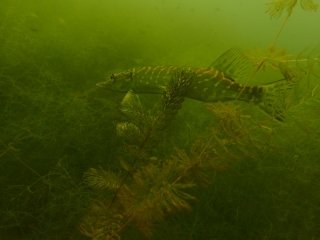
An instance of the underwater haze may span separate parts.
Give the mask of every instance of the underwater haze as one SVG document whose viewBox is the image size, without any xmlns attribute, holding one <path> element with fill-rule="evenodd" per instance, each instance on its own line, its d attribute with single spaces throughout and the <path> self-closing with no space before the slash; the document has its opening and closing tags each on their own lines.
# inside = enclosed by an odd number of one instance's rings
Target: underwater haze
<svg viewBox="0 0 320 240">
<path fill-rule="evenodd" d="M 0 239 L 192 239 L 196 240 L 231 239 L 320 239 L 320 87 L 320 17 L 318 0 L 237 0 L 212 1 L 176 0 L 0 0 Z M 144 85 L 152 85 L 161 92 L 140 91 L 136 85 L 123 91 L 116 91 L 99 87 L 129 73 L 130 81 L 147 81 Z M 204 101 L 204 93 L 209 89 L 215 93 L 215 101 Z M 214 75 L 211 80 L 198 79 L 205 70 Z M 199 80 L 199 84 L 207 83 L 200 93 L 193 84 Z M 235 96 L 227 91 L 236 86 L 238 91 Z M 242 102 L 245 93 L 251 98 Z M 226 88 L 217 89 L 223 82 Z M 166 76 L 162 77 L 161 71 L 166 71 Z"/>
</svg>

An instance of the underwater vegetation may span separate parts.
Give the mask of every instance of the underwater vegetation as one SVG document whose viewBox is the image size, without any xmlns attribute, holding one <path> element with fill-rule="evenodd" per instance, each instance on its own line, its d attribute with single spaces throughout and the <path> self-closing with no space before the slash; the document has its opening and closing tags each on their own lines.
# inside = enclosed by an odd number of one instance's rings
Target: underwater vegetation
<svg viewBox="0 0 320 240">
<path fill-rule="evenodd" d="M 277 132 L 268 127 L 268 123 L 278 124 L 276 114 L 262 121 L 252 116 L 245 116 L 240 107 L 233 102 L 229 103 L 205 104 L 206 108 L 213 114 L 215 120 L 210 126 L 210 131 L 199 136 L 191 145 L 188 150 L 172 146 L 173 151 L 171 156 L 157 156 L 154 150 L 164 139 L 164 133 L 182 106 L 183 97 L 193 80 L 192 70 L 185 68 L 178 69 L 173 75 L 169 85 L 165 87 L 160 101 L 151 109 L 145 109 L 136 95 L 131 92 L 122 103 L 122 110 L 128 117 L 127 122 L 118 122 L 116 128 L 118 133 L 123 139 L 125 143 L 124 147 L 129 154 L 118 158 L 123 170 L 118 172 L 104 170 L 103 168 L 90 168 L 85 174 L 84 180 L 86 184 L 96 190 L 110 192 L 102 194 L 93 202 L 88 214 L 82 220 L 79 229 L 82 233 L 94 239 L 120 239 L 127 226 L 132 222 L 141 231 L 145 238 L 150 239 L 157 223 L 164 220 L 167 215 L 175 213 L 184 209 L 190 210 L 192 203 L 196 198 L 193 193 L 192 189 L 198 187 L 208 187 L 212 182 L 212 172 L 225 172 L 233 162 L 248 158 L 253 158 L 259 153 L 278 148 L 273 139 Z M 276 49 L 276 41 L 293 10 L 298 5 L 298 0 L 277 0 L 267 4 L 271 18 L 277 18 L 286 10 L 287 15 L 279 31 L 271 45 L 264 49 L 257 48 L 244 54 L 256 68 L 247 80 L 247 85 L 260 69 L 265 71 L 269 68 L 275 71 L 280 71 L 286 80 L 296 84 L 295 90 L 281 92 L 275 97 L 274 105 L 281 105 L 285 110 L 282 114 L 289 115 L 295 109 L 302 106 L 317 96 L 317 92 L 320 76 L 319 68 L 320 64 L 320 45 L 310 50 L 306 48 L 297 55 L 289 54 L 283 49 Z M 300 5 L 305 11 L 316 11 L 318 6 L 309 0 L 301 0 Z M 317 82 L 312 82 L 310 78 L 315 78 Z"/>
<path fill-rule="evenodd" d="M 268 115 L 258 109 L 253 102 L 241 102 L 241 90 L 235 101 L 210 103 L 195 102 L 185 97 L 195 79 L 193 68 L 187 66 L 177 67 L 161 93 L 156 96 L 146 96 L 129 91 L 126 96 L 91 87 L 106 77 L 104 72 L 107 64 L 109 69 L 118 69 L 117 61 L 121 66 L 121 70 L 136 66 L 137 62 L 125 56 L 136 47 L 115 51 L 119 40 L 109 35 L 111 47 L 102 48 L 106 35 L 95 42 L 89 38 L 88 45 L 68 44 L 62 41 L 56 44 L 57 49 L 69 50 L 72 54 L 55 55 L 49 45 L 41 45 L 43 36 L 36 40 L 29 33 L 36 34 L 41 33 L 41 26 L 33 27 L 15 35 L 20 29 L 0 25 L 0 49 L 3 57 L 0 61 L 0 203 L 0 239 L 209 239 L 320 239 L 320 196 L 318 192 L 320 184 L 320 167 L 318 147 L 320 143 L 319 116 L 320 45 L 303 49 L 297 55 L 277 47 L 277 41 L 295 9 L 299 7 L 307 11 L 317 11 L 318 5 L 311 0 L 275 0 L 267 4 L 267 14 L 274 19 L 286 15 L 270 46 L 248 49 L 243 54 L 251 63 L 251 73 L 241 84 L 249 87 L 258 74 L 274 71 L 294 88 L 275 91 L 271 106 L 272 112 Z M 68 21 L 59 16 L 59 24 L 66 26 Z M 27 18 L 36 19 L 37 15 L 29 12 Z M 21 51 L 15 50 L 20 43 Z M 265 80 L 261 85 L 271 83 Z M 283 111 L 278 112 L 279 105 Z"/>
</svg>

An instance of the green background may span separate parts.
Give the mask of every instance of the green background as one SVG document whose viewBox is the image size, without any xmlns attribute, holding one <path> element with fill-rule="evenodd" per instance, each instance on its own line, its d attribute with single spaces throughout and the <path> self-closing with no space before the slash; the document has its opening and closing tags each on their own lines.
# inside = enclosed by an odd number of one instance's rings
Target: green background
<svg viewBox="0 0 320 240">
<path fill-rule="evenodd" d="M 30 0 L 1 0 L 0 8 L 0 239 L 88 239 L 76 229 L 81 218 L 97 194 L 82 183 L 83 174 L 91 167 L 101 166 L 106 169 L 119 170 L 119 157 L 125 154 L 122 139 L 116 134 L 115 121 L 122 121 L 126 117 L 118 110 L 123 94 L 107 92 L 95 87 L 96 83 L 104 80 L 112 73 L 139 66 L 156 65 L 187 65 L 203 67 L 209 66 L 219 55 L 234 46 L 250 49 L 257 47 L 266 48 L 271 44 L 284 18 L 270 20 L 265 1 L 215 1 L 123 0 L 119 1 L 77 0 L 34 1 Z M 235 162 L 225 172 L 212 174 L 212 185 L 205 189 L 195 189 L 197 200 L 192 203 L 193 211 L 173 214 L 155 227 L 154 239 L 320 239 L 320 97 L 314 96 L 300 106 L 292 109 L 292 119 L 284 124 L 275 124 L 271 126 L 275 133 L 274 146 L 263 153 L 257 152 L 255 158 Z M 173 146 L 188 148 L 193 141 L 206 132 L 213 117 L 199 102 L 187 100 L 171 127 L 165 143 L 156 150 L 159 154 L 171 155 Z M 284 48 L 290 53 L 297 54 L 306 47 L 319 45 L 320 33 L 317 25 L 320 21 L 319 12 L 306 12 L 296 6 L 276 45 L 279 49 Z M 131 225 L 123 232 L 123 239 L 143 239 L 142 235 Z M 270 72 L 259 72 L 254 81 L 258 83 L 279 77 L 279 73 Z M 150 96 L 142 96 L 147 102 Z"/>
</svg>

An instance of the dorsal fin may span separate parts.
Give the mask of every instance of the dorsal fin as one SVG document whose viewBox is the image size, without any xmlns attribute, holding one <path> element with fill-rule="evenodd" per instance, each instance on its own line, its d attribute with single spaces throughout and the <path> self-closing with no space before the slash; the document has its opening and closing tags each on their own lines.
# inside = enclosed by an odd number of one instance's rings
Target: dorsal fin
<svg viewBox="0 0 320 240">
<path fill-rule="evenodd" d="M 213 68 L 219 71 L 224 73 L 227 77 L 234 81 L 238 83 L 245 83 L 248 77 L 248 70 L 250 66 L 250 62 L 247 58 L 243 56 L 243 51 L 239 48 L 232 48 L 230 49 L 224 53 L 209 66 L 209 68 Z"/>
</svg>

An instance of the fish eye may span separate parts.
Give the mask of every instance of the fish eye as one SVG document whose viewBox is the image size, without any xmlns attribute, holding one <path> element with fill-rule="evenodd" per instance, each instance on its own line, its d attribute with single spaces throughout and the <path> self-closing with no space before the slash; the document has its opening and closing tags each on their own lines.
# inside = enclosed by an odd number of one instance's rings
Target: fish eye
<svg viewBox="0 0 320 240">
<path fill-rule="evenodd" d="M 110 77 L 111 80 L 114 80 L 115 76 L 113 73 Z"/>
</svg>

